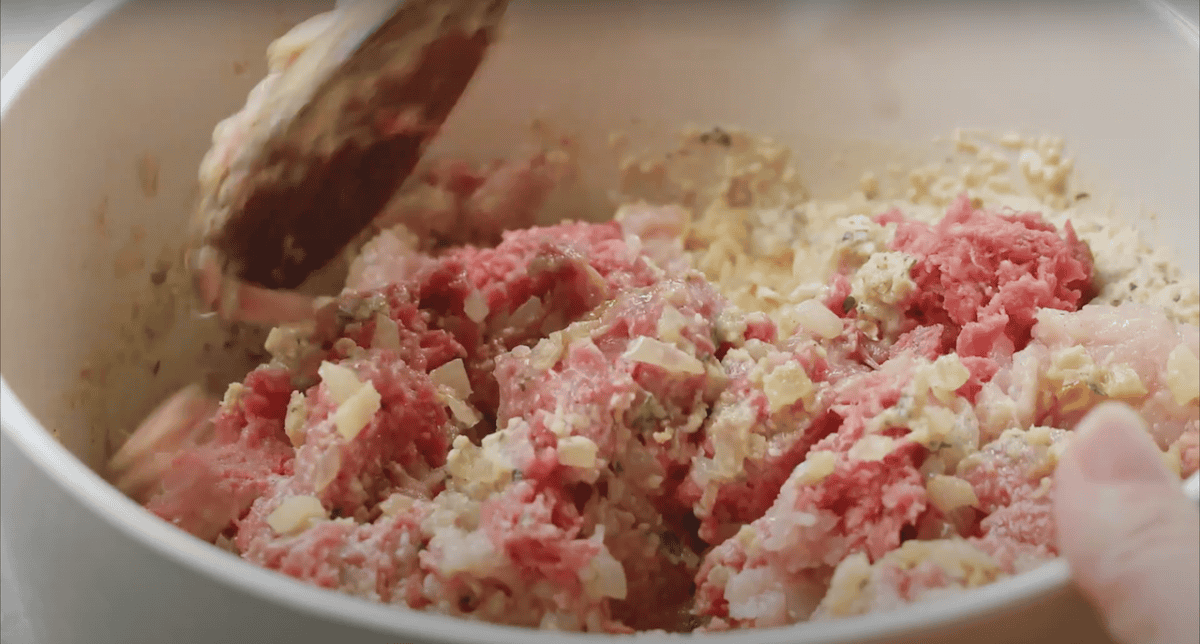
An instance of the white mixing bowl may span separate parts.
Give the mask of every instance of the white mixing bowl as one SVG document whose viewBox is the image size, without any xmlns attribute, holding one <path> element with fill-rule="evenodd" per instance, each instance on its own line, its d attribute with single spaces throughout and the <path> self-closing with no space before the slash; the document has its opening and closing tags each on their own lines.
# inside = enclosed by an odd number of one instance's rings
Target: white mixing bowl
<svg viewBox="0 0 1200 644">
<path fill-rule="evenodd" d="M 264 70 L 264 47 L 289 26 L 331 3 L 103 1 L 72 18 L 30 52 L 3 80 L 2 277 L 3 531 L 15 555 L 14 570 L 35 633 L 43 643 L 306 642 L 537 644 L 614 640 L 510 629 L 377 605 L 311 587 L 243 562 L 156 519 L 106 483 L 96 472 L 118 436 L 112 428 L 127 428 L 203 363 L 207 321 L 190 317 L 177 270 L 160 281 L 159 262 L 173 259 L 195 191 L 195 173 L 215 123 L 236 109 Z M 1197 261 L 1200 122 L 1196 32 L 1142 3 L 821 3 L 747 2 L 515 2 L 510 31 L 448 126 L 440 149 L 449 153 L 504 154 L 521 140 L 529 116 L 546 113 L 596 148 L 612 126 L 664 133 L 688 122 L 737 124 L 796 145 L 815 193 L 837 191 L 847 180 L 870 140 L 907 149 L 958 126 L 1064 134 L 1090 187 L 1118 187 L 1124 211 L 1139 217 L 1147 236 L 1174 249 L 1194 274 Z M 1067 566 L 1057 561 L 1034 572 L 944 601 L 862 619 L 705 637 L 715 644 L 917 642 L 1106 642 L 1069 582 Z M 647 644 L 677 637 L 639 636 Z"/>
</svg>

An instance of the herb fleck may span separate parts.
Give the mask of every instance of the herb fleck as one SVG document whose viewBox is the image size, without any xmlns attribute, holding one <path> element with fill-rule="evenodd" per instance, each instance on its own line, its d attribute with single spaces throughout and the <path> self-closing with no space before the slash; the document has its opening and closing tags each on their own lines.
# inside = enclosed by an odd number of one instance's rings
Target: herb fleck
<svg viewBox="0 0 1200 644">
<path fill-rule="evenodd" d="M 473 612 L 478 606 L 479 600 L 474 594 L 464 594 L 458 598 L 458 607 L 463 612 Z"/>
<path fill-rule="evenodd" d="M 719 127 L 714 127 L 712 130 L 701 135 L 699 139 L 701 143 L 714 143 L 723 147 L 729 147 L 732 142 L 731 135 Z"/>
<path fill-rule="evenodd" d="M 659 534 L 662 546 L 667 553 L 678 557 L 682 552 L 682 544 L 678 535 L 673 532 L 667 531 Z"/>
</svg>

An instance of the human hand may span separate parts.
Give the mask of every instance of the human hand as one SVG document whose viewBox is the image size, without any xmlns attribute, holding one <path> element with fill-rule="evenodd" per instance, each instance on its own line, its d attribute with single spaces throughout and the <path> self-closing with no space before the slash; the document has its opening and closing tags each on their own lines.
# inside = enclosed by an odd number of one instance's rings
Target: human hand
<svg viewBox="0 0 1200 644">
<path fill-rule="evenodd" d="M 1169 472 L 1156 445 L 1148 434 L 1144 421 L 1125 404 L 1107 403 L 1096 408 L 1078 424 L 1073 440 L 1055 473 L 1055 513 L 1060 551 L 1070 564 L 1076 583 L 1104 620 L 1113 638 L 1125 644 L 1194 644 L 1200 640 L 1200 515 L 1197 504 L 1182 492 L 1179 478 Z"/>
</svg>

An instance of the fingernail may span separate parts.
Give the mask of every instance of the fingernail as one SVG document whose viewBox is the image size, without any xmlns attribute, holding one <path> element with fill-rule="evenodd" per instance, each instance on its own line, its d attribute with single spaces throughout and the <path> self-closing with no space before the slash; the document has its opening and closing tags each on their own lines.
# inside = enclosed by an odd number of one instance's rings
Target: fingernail
<svg viewBox="0 0 1200 644">
<path fill-rule="evenodd" d="M 1105 403 L 1098 406 L 1077 425 L 1074 439 L 1070 447 L 1084 475 L 1095 483 L 1142 483 L 1170 481 L 1171 477 L 1163 462 L 1161 453 L 1140 416 L 1126 405 L 1118 403 Z"/>
</svg>

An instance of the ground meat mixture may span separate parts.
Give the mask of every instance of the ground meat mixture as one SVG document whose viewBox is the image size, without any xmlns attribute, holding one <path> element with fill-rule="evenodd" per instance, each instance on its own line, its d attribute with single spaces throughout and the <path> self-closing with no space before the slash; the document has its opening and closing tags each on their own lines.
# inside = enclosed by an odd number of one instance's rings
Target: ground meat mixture
<svg viewBox="0 0 1200 644">
<path fill-rule="evenodd" d="M 1145 247 L 1132 229 L 1085 209 L 1089 200 L 1071 191 L 1072 162 L 1057 139 L 956 132 L 948 164 L 866 172 L 858 189 L 832 200 L 809 195 L 787 149 L 770 140 L 720 128 L 686 133 L 675 151 L 625 158 L 615 217 L 604 223 L 571 222 L 531 226 L 569 162 L 560 151 L 497 163 L 435 162 L 400 191 L 355 251 L 345 288 L 337 298 L 336 339 L 319 342 L 308 325 L 277 328 L 266 341 L 271 360 L 228 389 L 206 439 L 180 449 L 147 496 L 146 508 L 185 531 L 301 581 L 398 606 L 524 627 L 593 632 L 715 631 L 838 618 L 928 601 L 1029 570 L 1056 556 L 1051 507 L 1054 469 L 1077 421 L 1101 400 L 1124 400 L 1143 414 L 1167 464 L 1184 477 L 1200 468 L 1200 296 L 1162 252 Z"/>
<path fill-rule="evenodd" d="M 317 344 L 304 326 L 275 329 L 266 345 L 274 359 L 231 386 L 212 422 L 212 438 L 178 453 L 146 507 L 170 522 L 258 564 L 314 584 L 393 604 L 518 626 L 601 632 L 721 630 L 828 619 L 902 607 L 1019 574 L 1055 557 L 1051 474 L 1077 420 L 1101 400 L 1122 399 L 1142 412 L 1169 465 L 1183 477 L 1197 470 L 1200 388 L 1195 296 L 1166 263 L 1146 266 L 1107 262 L 1115 234 L 1054 207 L 1051 189 L 1035 207 L 1019 211 L 986 189 L 942 194 L 917 171 L 904 198 L 850 196 L 839 206 L 809 198 L 793 177 L 774 143 L 723 130 L 723 169 L 712 189 L 661 202 L 630 199 L 611 223 L 571 222 L 509 231 L 494 245 L 430 245 L 431 233 L 398 225 L 397 211 L 358 250 L 338 304 L 338 340 Z M 515 178 L 520 164 L 444 165 L 435 174 L 465 202 L 496 173 Z M 394 202 L 424 214 L 444 202 L 425 182 Z M 513 218 L 527 224 L 529 204 L 545 199 L 521 179 Z M 688 136 L 681 148 L 715 146 L 713 137 Z M 1153 289 L 1172 293 L 1165 307 Z"/>
</svg>

